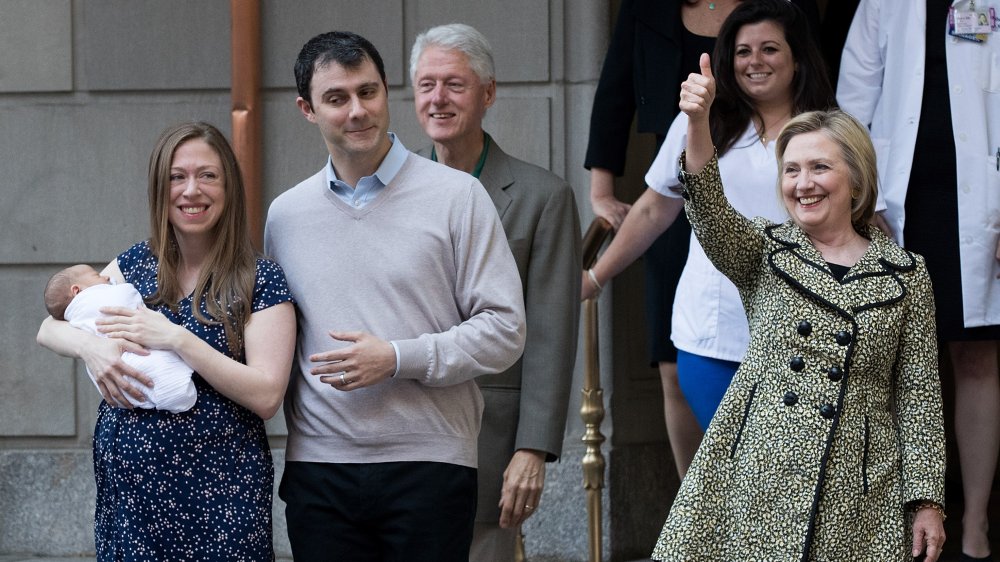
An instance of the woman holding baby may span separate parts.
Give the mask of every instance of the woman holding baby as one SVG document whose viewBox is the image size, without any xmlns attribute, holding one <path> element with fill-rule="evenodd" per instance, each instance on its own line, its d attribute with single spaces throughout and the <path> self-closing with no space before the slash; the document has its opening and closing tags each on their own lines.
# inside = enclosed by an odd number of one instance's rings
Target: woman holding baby
<svg viewBox="0 0 1000 562">
<path fill-rule="evenodd" d="M 272 560 L 273 554 L 271 524 L 273 467 L 263 422 L 278 410 L 286 387 L 295 341 L 295 314 L 281 267 L 257 256 L 250 242 L 241 174 L 230 144 L 216 128 L 204 123 L 186 123 L 165 130 L 152 153 L 149 165 L 150 238 L 135 245 L 110 262 L 101 274 L 136 287 L 149 308 L 109 307 L 98 324 L 104 339 L 49 317 L 40 326 L 38 342 L 59 354 L 84 360 L 103 396 L 94 437 L 94 461 L 97 490 L 95 537 L 98 560 L 155 560 L 178 559 Z M 182 413 L 132 407 L 126 395 L 142 400 L 140 385 L 150 386 L 151 380 L 122 360 L 122 352 L 146 353 L 147 349 L 172 350 L 193 368 L 198 397 L 194 407 Z"/>
</svg>

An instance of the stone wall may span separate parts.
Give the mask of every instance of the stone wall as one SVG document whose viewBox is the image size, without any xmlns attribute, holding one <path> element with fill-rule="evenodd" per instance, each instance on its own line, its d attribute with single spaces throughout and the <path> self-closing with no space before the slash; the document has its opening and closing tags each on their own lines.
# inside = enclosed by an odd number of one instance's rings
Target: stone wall
<svg viewBox="0 0 1000 562">
<path fill-rule="evenodd" d="M 230 34 L 228 0 L 0 0 L 0 170 L 0 298 L 9 308 L 0 318 L 0 487 L 0 554 L 81 555 L 92 553 L 93 482 L 90 449 L 98 396 L 80 364 L 37 347 L 33 337 L 45 313 L 40 294 L 46 278 L 63 266 L 83 261 L 101 267 L 130 245 L 147 236 L 145 166 L 154 141 L 163 127 L 187 119 L 208 120 L 229 134 Z M 352 29 L 374 41 L 385 60 L 390 89 L 391 127 L 411 150 L 427 144 L 414 116 L 408 74 L 408 50 L 416 33 L 433 25 L 461 20 L 482 30 L 494 46 L 498 75 L 498 101 L 485 120 L 487 129 L 507 152 L 565 176 L 576 189 L 584 226 L 590 222 L 587 172 L 582 168 L 592 99 L 616 4 L 596 0 L 504 0 L 500 2 L 469 2 L 465 0 L 301 0 L 294 3 L 262 0 L 264 204 L 323 165 L 325 150 L 317 131 L 296 110 L 292 63 L 302 43 L 314 34 L 333 29 Z M 604 425 L 612 448 L 653 451 L 643 462 L 660 465 L 664 449 L 656 374 L 644 365 L 639 324 L 615 331 L 610 318 L 612 299 L 634 309 L 640 294 L 636 273 L 622 281 L 603 305 L 605 396 L 612 397 L 617 383 L 623 400 Z M 527 527 L 529 555 L 537 559 L 586 560 L 586 509 L 580 485 L 579 393 L 574 391 L 563 463 L 551 467 L 543 506 Z M 636 540 L 615 537 L 606 518 L 605 554 L 618 558 L 652 543 L 648 532 Z M 280 415 L 268 424 L 279 472 L 282 463 L 285 428 Z M 289 555 L 280 501 L 275 516 L 278 555 Z M 641 515 L 646 506 L 615 504 L 614 489 L 605 492 L 605 512 L 626 509 Z M 610 418 L 615 415 L 635 431 L 612 436 Z M 630 183 L 632 196 L 641 189 L 641 180 Z M 660 507 L 651 510 L 662 521 Z"/>
</svg>

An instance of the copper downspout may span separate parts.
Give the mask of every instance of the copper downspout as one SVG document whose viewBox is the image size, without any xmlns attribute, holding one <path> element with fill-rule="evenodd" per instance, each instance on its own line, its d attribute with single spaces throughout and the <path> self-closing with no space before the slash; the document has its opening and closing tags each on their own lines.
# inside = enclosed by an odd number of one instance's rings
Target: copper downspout
<svg viewBox="0 0 1000 562">
<path fill-rule="evenodd" d="M 263 203 L 260 94 L 261 88 L 260 11 L 259 0 L 230 0 L 231 12 L 231 67 L 232 75 L 231 86 L 232 142 L 237 159 L 240 164 L 244 181 L 249 227 L 252 240 L 258 250 L 262 250 L 263 232 Z"/>
</svg>

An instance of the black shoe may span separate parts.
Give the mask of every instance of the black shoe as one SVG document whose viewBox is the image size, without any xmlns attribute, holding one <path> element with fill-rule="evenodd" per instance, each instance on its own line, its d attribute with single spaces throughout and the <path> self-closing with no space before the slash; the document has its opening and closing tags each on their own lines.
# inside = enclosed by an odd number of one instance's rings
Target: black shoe
<svg viewBox="0 0 1000 562">
<path fill-rule="evenodd" d="M 959 558 L 959 562 L 994 562 L 991 553 L 984 557 L 978 558 L 970 556 L 963 552 Z"/>
</svg>

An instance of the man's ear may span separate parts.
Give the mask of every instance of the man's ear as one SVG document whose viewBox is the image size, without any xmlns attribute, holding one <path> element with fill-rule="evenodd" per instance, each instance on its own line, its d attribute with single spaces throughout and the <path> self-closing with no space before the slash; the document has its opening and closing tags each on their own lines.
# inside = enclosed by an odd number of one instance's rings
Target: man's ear
<svg viewBox="0 0 1000 562">
<path fill-rule="evenodd" d="M 496 83 L 495 79 L 491 79 L 485 90 L 486 90 L 485 97 L 486 95 L 485 103 L 485 107 L 487 108 L 491 107 L 494 103 L 496 99 Z"/>
<path fill-rule="evenodd" d="M 303 98 L 300 96 L 296 98 L 296 104 L 306 119 L 311 122 L 315 124 L 315 116 L 310 101 Z"/>
</svg>

